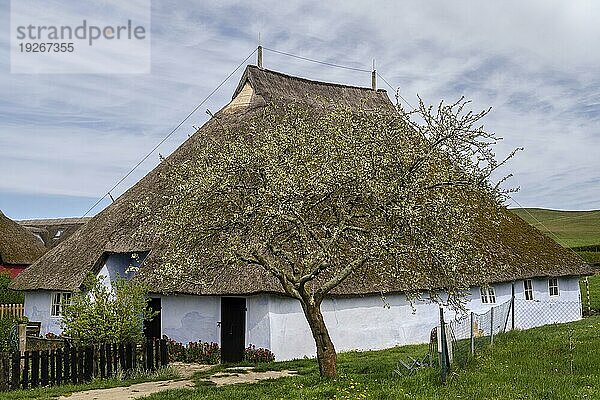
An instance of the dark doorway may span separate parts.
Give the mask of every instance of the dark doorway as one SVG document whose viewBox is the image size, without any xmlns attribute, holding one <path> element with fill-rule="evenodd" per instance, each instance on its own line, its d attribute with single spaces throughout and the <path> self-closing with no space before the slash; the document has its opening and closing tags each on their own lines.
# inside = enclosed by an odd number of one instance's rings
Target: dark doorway
<svg viewBox="0 0 600 400">
<path fill-rule="evenodd" d="M 245 345 L 245 322 L 246 302 L 246 298 L 229 298 L 223 297 L 221 300 L 221 359 L 223 363 L 230 362 L 238 362 L 243 360 L 244 349 Z"/>
<path fill-rule="evenodd" d="M 147 339 L 156 338 L 161 339 L 161 298 L 151 298 L 147 306 L 154 311 L 158 311 L 158 313 L 152 320 L 148 321 L 144 321 L 144 335 Z"/>
</svg>

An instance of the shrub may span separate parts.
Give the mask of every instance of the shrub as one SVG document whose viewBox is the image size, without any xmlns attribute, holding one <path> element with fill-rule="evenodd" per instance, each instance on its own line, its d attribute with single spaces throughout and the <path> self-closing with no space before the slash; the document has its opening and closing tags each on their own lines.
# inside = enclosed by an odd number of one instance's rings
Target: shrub
<svg viewBox="0 0 600 400">
<path fill-rule="evenodd" d="M 259 363 L 261 362 L 266 363 L 271 362 L 275 360 L 275 356 L 270 350 L 263 348 L 258 348 L 254 345 L 250 344 L 244 351 L 244 361 L 255 363 Z"/>
<path fill-rule="evenodd" d="M 9 273 L 5 271 L 0 272 L 0 304 L 22 304 L 24 301 L 24 296 L 23 292 L 11 290 L 8 287 L 12 280 Z"/>
<path fill-rule="evenodd" d="M 157 314 L 148 308 L 147 287 L 134 280 L 128 282 L 121 277 L 112 282 L 112 288 L 107 288 L 102 282 L 102 278 L 89 275 L 84 284 L 85 289 L 74 293 L 69 304 L 64 304 L 62 315 L 63 334 L 73 339 L 75 345 L 87 345 L 103 343 L 140 343 L 144 340 L 143 333 L 143 321 L 150 319 Z"/>
<path fill-rule="evenodd" d="M 13 318 L 0 318 L 0 351 L 4 352 L 9 351 L 13 351 L 18 349 L 18 339 L 15 347 L 14 339 L 11 335 L 12 327 L 18 322 Z"/>
</svg>

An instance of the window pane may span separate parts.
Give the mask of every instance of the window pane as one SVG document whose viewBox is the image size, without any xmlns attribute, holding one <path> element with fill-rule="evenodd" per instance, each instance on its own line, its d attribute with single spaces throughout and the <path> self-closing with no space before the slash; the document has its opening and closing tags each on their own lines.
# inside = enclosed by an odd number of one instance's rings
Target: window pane
<svg viewBox="0 0 600 400">
<path fill-rule="evenodd" d="M 484 303 L 488 303 L 488 299 L 487 292 L 484 288 L 480 288 L 481 302 Z"/>
<path fill-rule="evenodd" d="M 529 280 L 524 280 L 524 295 L 526 300 L 533 300 L 533 289 L 532 280 L 531 280 L 527 279 Z"/>
<path fill-rule="evenodd" d="M 496 301 L 494 288 L 493 287 L 489 287 L 488 290 L 489 299 L 490 303 L 495 303 Z"/>
<path fill-rule="evenodd" d="M 549 295 L 552 296 L 558 296 L 559 294 L 558 279 L 556 278 L 553 278 L 549 279 Z"/>
</svg>

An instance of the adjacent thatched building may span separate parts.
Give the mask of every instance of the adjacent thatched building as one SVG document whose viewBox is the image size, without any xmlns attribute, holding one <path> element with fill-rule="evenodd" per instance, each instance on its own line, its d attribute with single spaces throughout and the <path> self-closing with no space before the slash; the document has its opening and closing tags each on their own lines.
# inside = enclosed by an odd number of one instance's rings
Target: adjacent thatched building
<svg viewBox="0 0 600 400">
<path fill-rule="evenodd" d="M 64 241 L 74 233 L 91 218 L 85 217 L 83 218 L 63 218 L 37 219 L 21 220 L 17 222 L 40 239 L 48 249 L 51 249 Z"/>
<path fill-rule="evenodd" d="M 59 332 L 60 300 L 79 287 L 89 272 L 112 277 L 127 275 L 128 265 L 140 265 L 136 278 L 149 283 L 153 290 L 153 306 L 162 312 L 147 328 L 147 335 L 165 335 L 182 342 L 197 340 L 220 342 L 224 352 L 237 352 L 249 343 L 271 349 L 279 360 L 315 354 L 314 344 L 298 301 L 285 296 L 277 281 L 261 269 L 224 267 L 202 287 L 189 282 L 170 282 L 159 279 L 160 261 L 166 247 L 157 237 L 142 239 L 134 234 L 141 224 L 134 205 L 145 201 L 152 211 L 160 209 L 164 184 L 161 180 L 170 163 L 177 163 L 193 157 L 198 136 L 217 135 L 224 127 L 233 128 L 272 101 L 296 101 L 312 105 L 324 102 L 336 102 L 352 108 L 376 107 L 394 109 L 385 91 L 312 81 L 248 66 L 231 102 L 169 157 L 169 163 L 162 163 L 140 181 L 61 244 L 51 250 L 15 280 L 13 287 L 26 291 L 25 313 L 31 320 L 42 321 L 42 332 Z M 468 298 L 468 308 L 484 309 L 510 298 L 513 282 L 517 297 L 529 302 L 524 312 L 534 314 L 539 304 L 562 304 L 566 307 L 559 318 L 549 315 L 537 319 L 535 324 L 575 320 L 581 317 L 578 275 L 588 273 L 588 267 L 575 256 L 510 212 L 505 211 L 500 226 L 481 226 L 482 251 L 492 251 L 496 258 L 489 266 L 492 282 L 485 282 L 478 276 L 469 277 L 472 288 Z M 429 289 L 438 284 L 435 276 L 423 277 L 417 287 L 409 287 L 402 281 L 365 283 L 350 278 L 333 291 L 322 307 L 334 342 L 339 350 L 383 348 L 400 344 L 428 341 L 430 329 L 437 324 L 438 306 L 426 300 L 415 302 L 415 312 L 402 293 L 408 290 Z M 516 315 L 516 326 L 529 327 L 531 319 L 525 315 Z M 389 308 L 384 308 L 380 295 L 386 292 Z"/>
<path fill-rule="evenodd" d="M 32 264 L 46 252 L 43 242 L 37 237 L 18 224 L 7 217 L 0 211 L 0 271 L 7 271 L 13 278 L 23 271 L 26 267 Z"/>
</svg>

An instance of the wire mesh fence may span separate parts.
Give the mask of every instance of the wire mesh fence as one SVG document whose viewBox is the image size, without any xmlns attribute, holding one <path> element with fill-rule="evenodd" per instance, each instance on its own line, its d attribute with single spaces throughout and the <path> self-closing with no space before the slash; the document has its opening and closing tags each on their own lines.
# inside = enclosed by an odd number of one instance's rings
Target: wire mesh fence
<svg viewBox="0 0 600 400">
<path fill-rule="evenodd" d="M 502 304 L 492 307 L 488 311 L 481 313 L 472 312 L 458 315 L 446 325 L 452 341 L 452 358 L 449 363 L 461 366 L 466 365 L 470 358 L 477 350 L 482 348 L 487 344 L 493 344 L 494 337 L 510 328 L 509 324 L 512 308 L 512 301 L 510 300 Z"/>
<path fill-rule="evenodd" d="M 574 301 L 569 302 L 546 300 L 546 301 L 517 299 L 513 296 L 510 300 L 492 307 L 483 313 L 469 312 L 460 313 L 446 321 L 444 317 L 444 310 L 440 308 L 440 325 L 432 331 L 430 350 L 437 353 L 438 364 L 441 369 L 443 382 L 451 366 L 461 368 L 468 364 L 478 352 L 482 351 L 486 347 L 494 344 L 495 338 L 507 331 L 517 329 L 523 330 L 550 324 L 571 322 L 582 318 L 582 302 Z M 445 329 L 441 330 L 442 325 Z"/>
</svg>

